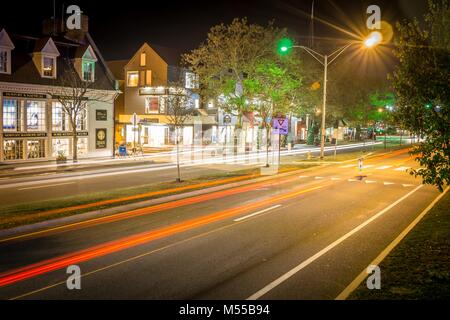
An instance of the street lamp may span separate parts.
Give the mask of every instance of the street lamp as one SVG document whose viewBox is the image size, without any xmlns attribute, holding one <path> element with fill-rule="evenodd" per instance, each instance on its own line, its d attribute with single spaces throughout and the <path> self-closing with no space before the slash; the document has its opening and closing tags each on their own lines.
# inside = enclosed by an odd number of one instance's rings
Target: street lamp
<svg viewBox="0 0 450 320">
<path fill-rule="evenodd" d="M 304 50 L 309 54 L 323 66 L 324 66 L 324 74 L 323 97 L 322 117 L 321 128 L 321 144 L 320 159 L 323 160 L 325 148 L 326 126 L 326 115 L 327 93 L 328 66 L 332 64 L 339 56 L 351 46 L 355 44 L 361 44 L 361 41 L 355 41 L 350 43 L 327 55 L 320 54 L 312 49 L 304 46 L 293 45 L 293 41 L 287 38 L 283 38 L 278 43 L 277 50 L 280 55 L 288 55 L 293 48 L 300 48 Z M 373 31 L 367 38 L 362 41 L 363 47 L 370 49 L 381 43 L 383 39 L 381 33 L 377 31 Z"/>
</svg>

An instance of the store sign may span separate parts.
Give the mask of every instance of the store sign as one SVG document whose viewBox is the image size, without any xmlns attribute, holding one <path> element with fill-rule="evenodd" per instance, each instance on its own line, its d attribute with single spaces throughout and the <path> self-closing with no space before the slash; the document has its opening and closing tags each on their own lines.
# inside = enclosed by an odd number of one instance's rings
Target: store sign
<svg viewBox="0 0 450 320">
<path fill-rule="evenodd" d="M 107 110 L 96 110 L 96 121 L 107 121 Z"/>
<path fill-rule="evenodd" d="M 166 95 L 168 94 L 168 90 L 164 87 L 147 87 L 139 90 L 139 95 Z"/>
<path fill-rule="evenodd" d="M 145 118 L 139 121 L 141 122 L 138 123 L 147 124 L 153 124 L 151 123 L 157 124 L 159 123 L 159 119 L 149 118 Z"/>
<path fill-rule="evenodd" d="M 18 98 L 37 99 L 47 99 L 47 95 L 43 94 L 38 94 L 20 93 L 8 92 L 4 92 L 3 95 L 5 97 Z"/>
<path fill-rule="evenodd" d="M 66 101 L 70 101 L 74 100 L 74 96 L 68 96 L 56 95 L 52 95 L 52 99 Z M 86 101 L 90 100 L 89 99 L 88 97 L 76 97 L 77 100 Z"/>
<path fill-rule="evenodd" d="M 5 138 L 42 138 L 47 137 L 47 133 L 4 133 L 3 136 Z"/>
<path fill-rule="evenodd" d="M 96 129 L 96 149 L 105 149 L 107 148 L 107 144 L 106 140 L 107 136 L 107 129 Z"/>
<path fill-rule="evenodd" d="M 73 132 L 53 132 L 52 135 L 52 137 L 73 137 Z M 77 132 L 77 136 L 80 137 L 84 137 L 89 136 L 89 133 L 87 132 Z"/>
</svg>

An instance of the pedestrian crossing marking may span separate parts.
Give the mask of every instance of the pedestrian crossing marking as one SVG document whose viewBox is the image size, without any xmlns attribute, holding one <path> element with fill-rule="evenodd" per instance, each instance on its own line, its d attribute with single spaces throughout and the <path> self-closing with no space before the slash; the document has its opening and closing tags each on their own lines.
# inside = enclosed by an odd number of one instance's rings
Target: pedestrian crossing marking
<svg viewBox="0 0 450 320">
<path fill-rule="evenodd" d="M 393 167 L 389 165 L 385 165 L 387 166 L 382 166 L 375 169 L 378 170 L 385 170 Z"/>
</svg>

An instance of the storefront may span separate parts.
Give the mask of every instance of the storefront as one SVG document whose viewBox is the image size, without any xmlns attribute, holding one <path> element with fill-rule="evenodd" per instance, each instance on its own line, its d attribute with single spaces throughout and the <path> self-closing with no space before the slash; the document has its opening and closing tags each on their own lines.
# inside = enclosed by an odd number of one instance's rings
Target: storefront
<svg viewBox="0 0 450 320">
<path fill-rule="evenodd" d="M 0 161 L 9 162 L 48 160 L 63 156 L 69 158 L 73 156 L 73 131 L 68 114 L 57 100 L 45 94 L 36 94 L 4 91 L 0 92 L 1 96 L 0 103 L 0 126 L 1 130 L 0 139 Z M 108 132 L 112 133 L 112 110 L 108 118 L 108 109 L 97 110 L 93 104 L 78 114 L 76 123 L 77 137 L 77 152 L 79 158 L 96 156 L 111 155 L 113 151 L 108 151 L 112 146 L 112 137 L 107 136 Z M 98 139 L 95 133 L 99 126 L 103 128 L 105 144 L 100 147 L 96 144 Z"/>
</svg>

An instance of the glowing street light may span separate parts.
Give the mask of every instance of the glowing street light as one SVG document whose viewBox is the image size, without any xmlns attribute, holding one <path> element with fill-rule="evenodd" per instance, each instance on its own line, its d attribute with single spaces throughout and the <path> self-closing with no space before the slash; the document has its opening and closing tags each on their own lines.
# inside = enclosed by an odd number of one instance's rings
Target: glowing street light
<svg viewBox="0 0 450 320">
<path fill-rule="evenodd" d="M 277 51 L 280 56 L 288 55 L 292 50 L 294 48 L 300 48 L 304 50 L 316 60 L 324 67 L 323 96 L 323 105 L 321 113 L 322 114 L 321 135 L 321 144 L 320 159 L 323 160 L 325 151 L 326 125 L 326 116 L 327 94 L 328 71 L 328 67 L 351 46 L 356 44 L 363 48 L 371 49 L 383 41 L 383 37 L 381 33 L 377 31 L 373 31 L 366 40 L 354 41 L 349 43 L 330 54 L 321 54 L 308 47 L 293 44 L 295 43 L 289 38 L 283 38 L 278 41 L 277 46 Z"/>
<path fill-rule="evenodd" d="M 381 33 L 377 31 L 373 31 L 364 41 L 364 46 L 368 48 L 371 48 L 381 43 L 383 39 L 383 37 Z"/>
</svg>

